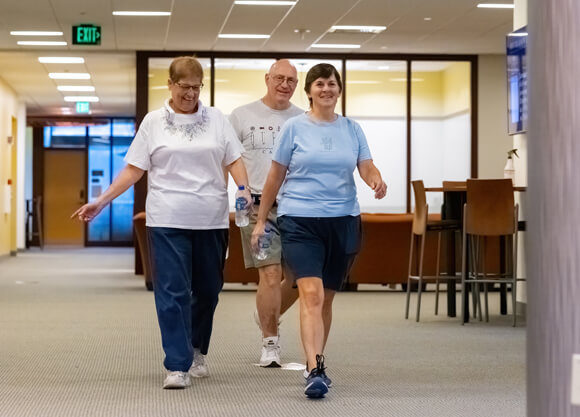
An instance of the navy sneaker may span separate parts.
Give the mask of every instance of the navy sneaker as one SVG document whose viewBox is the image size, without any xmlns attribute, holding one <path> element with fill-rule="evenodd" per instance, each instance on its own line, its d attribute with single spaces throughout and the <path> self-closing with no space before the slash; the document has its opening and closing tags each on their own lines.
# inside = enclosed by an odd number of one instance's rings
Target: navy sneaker
<svg viewBox="0 0 580 417">
<path fill-rule="evenodd" d="M 325 375 L 324 370 L 324 357 L 321 355 L 317 355 L 316 358 L 317 363 L 317 367 L 312 369 L 309 374 L 306 380 L 306 384 L 304 392 L 308 398 L 323 398 L 328 391 L 328 387 L 324 380 L 323 375 Z"/>
<path fill-rule="evenodd" d="M 326 374 L 324 369 L 323 371 L 318 373 L 322 377 L 328 388 L 331 388 L 332 386 L 332 381 Z M 305 368 L 303 375 L 305 379 L 307 379 L 309 375 L 309 373 Z"/>
</svg>

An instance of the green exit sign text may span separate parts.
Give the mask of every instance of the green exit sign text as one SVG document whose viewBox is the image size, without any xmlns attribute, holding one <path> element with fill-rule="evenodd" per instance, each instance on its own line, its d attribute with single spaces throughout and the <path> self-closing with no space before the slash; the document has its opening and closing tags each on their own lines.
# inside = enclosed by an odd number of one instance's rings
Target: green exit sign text
<svg viewBox="0 0 580 417">
<path fill-rule="evenodd" d="M 73 26 L 73 38 L 72 45 L 100 45 L 101 41 L 101 27 L 99 26 L 83 24 L 78 26 Z"/>
<path fill-rule="evenodd" d="M 76 102 L 76 113 L 89 113 L 90 111 L 90 103 L 88 102 Z"/>
</svg>

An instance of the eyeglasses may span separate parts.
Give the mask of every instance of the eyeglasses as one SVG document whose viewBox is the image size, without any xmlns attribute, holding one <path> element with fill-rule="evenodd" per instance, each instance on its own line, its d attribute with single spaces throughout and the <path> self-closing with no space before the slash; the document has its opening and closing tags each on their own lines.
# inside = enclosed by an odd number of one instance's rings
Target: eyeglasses
<svg viewBox="0 0 580 417">
<path fill-rule="evenodd" d="M 282 75 L 271 75 L 270 77 L 274 82 L 277 85 L 283 84 L 285 80 L 286 81 L 289 87 L 293 88 L 297 86 L 298 81 L 296 78 L 290 77 L 286 77 Z"/>
<path fill-rule="evenodd" d="M 180 88 L 182 92 L 187 92 L 191 90 L 195 93 L 199 93 L 205 84 L 202 83 L 198 85 L 191 85 L 183 84 L 179 82 L 176 82 L 173 84 Z"/>
</svg>

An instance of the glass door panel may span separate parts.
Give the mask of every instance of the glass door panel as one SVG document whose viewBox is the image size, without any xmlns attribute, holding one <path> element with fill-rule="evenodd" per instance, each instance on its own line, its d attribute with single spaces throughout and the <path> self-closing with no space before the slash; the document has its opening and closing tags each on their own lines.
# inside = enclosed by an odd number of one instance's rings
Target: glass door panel
<svg viewBox="0 0 580 417">
<path fill-rule="evenodd" d="M 346 109 L 347 115 L 357 121 L 362 127 L 370 147 L 374 162 L 380 171 L 388 186 L 387 198 L 380 200 L 374 199 L 374 193 L 356 173 L 355 177 L 357 184 L 359 201 L 363 212 L 406 212 L 407 133 L 406 124 L 406 61 L 358 61 L 349 60 L 346 64 Z"/>
<path fill-rule="evenodd" d="M 471 175 L 471 120 L 470 63 L 449 61 L 413 61 L 411 81 L 411 176 L 412 180 L 422 179 L 426 187 L 440 187 L 443 180 L 463 181 Z M 431 212 L 438 212 L 442 202 L 442 195 L 438 193 L 427 193 L 427 200 Z"/>
</svg>

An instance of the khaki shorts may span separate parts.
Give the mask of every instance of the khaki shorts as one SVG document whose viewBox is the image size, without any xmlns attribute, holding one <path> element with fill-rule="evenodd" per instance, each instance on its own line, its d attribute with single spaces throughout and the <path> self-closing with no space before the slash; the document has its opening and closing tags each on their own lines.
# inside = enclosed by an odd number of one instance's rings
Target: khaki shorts
<svg viewBox="0 0 580 417">
<path fill-rule="evenodd" d="M 249 225 L 245 227 L 240 228 L 241 240 L 243 252 L 245 268 L 258 268 L 269 265 L 281 263 L 281 248 L 280 233 L 277 224 L 277 208 L 275 207 L 270 210 L 267 220 L 268 221 L 268 225 L 272 230 L 273 234 L 269 254 L 264 260 L 259 260 L 255 258 L 254 253 L 251 247 L 251 235 L 256 223 L 259 205 L 253 205 L 252 210 L 250 214 Z"/>
</svg>

